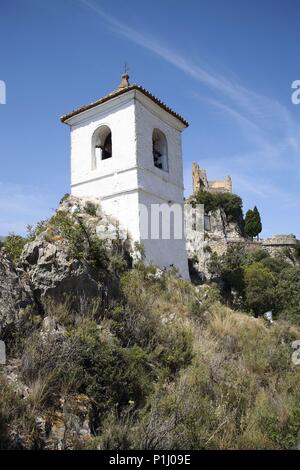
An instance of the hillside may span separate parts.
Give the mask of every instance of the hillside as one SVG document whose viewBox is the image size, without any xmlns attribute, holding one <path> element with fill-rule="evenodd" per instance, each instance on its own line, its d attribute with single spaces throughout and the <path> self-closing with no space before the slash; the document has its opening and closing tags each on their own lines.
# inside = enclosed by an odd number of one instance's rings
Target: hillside
<svg viewBox="0 0 300 470">
<path fill-rule="evenodd" d="M 220 281 L 198 286 L 178 278 L 175 272 L 163 272 L 152 266 L 144 267 L 142 247 L 136 247 L 133 253 L 125 234 L 120 232 L 117 223 L 103 213 L 93 200 L 78 200 L 70 197 L 64 199 L 55 215 L 30 232 L 27 239 L 10 237 L 0 252 L 0 334 L 7 346 L 7 364 L 0 369 L 1 392 L 0 401 L 0 448 L 7 449 L 290 449 L 299 446 L 298 435 L 300 428 L 300 366 L 292 363 L 293 341 L 300 339 L 300 328 L 297 321 L 299 296 L 298 271 L 294 272 L 293 302 L 287 306 L 283 303 L 272 326 L 255 313 L 247 295 L 261 289 L 261 285 L 251 283 L 253 267 L 261 273 L 262 266 L 282 277 L 282 289 L 291 282 L 282 273 L 292 266 L 283 266 L 279 259 L 260 255 L 259 259 L 244 260 L 236 255 L 213 259 L 211 269 L 217 281 L 221 278 L 227 289 L 220 289 Z M 236 296 L 237 281 L 242 275 L 246 282 Z M 268 288 L 279 288 L 272 281 Z M 240 261 L 232 266 L 232 259 Z"/>
</svg>

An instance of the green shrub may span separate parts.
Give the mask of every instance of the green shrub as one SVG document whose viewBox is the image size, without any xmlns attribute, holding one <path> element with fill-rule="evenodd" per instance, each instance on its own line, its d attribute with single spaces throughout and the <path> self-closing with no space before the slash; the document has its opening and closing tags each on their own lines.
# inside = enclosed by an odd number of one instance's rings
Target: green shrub
<svg viewBox="0 0 300 470">
<path fill-rule="evenodd" d="M 18 262 L 20 258 L 20 256 L 26 243 L 27 243 L 27 239 L 26 238 L 19 235 L 11 234 L 6 237 L 4 244 L 4 246 L 7 252 L 14 262 Z"/>
<path fill-rule="evenodd" d="M 245 303 L 248 309 L 252 310 L 257 315 L 262 314 L 273 308 L 275 299 L 274 297 L 275 291 L 274 289 L 275 285 L 275 278 L 271 271 L 265 267 L 262 263 L 257 262 L 245 267 L 244 271 L 245 281 Z"/>
<path fill-rule="evenodd" d="M 54 232 L 57 230 L 61 236 L 67 240 L 69 249 L 70 256 L 80 260 L 86 260 L 98 269 L 107 269 L 109 262 L 106 246 L 106 241 L 100 239 L 93 233 L 89 227 L 87 227 L 81 218 L 75 215 L 72 216 L 63 211 L 59 211 L 50 219 L 49 223 L 48 230 Z"/>
<path fill-rule="evenodd" d="M 134 448 L 134 444 L 136 436 L 135 426 L 136 422 L 136 413 L 134 410 L 134 405 L 132 404 L 119 413 L 115 410 L 109 411 L 104 417 L 101 424 L 101 429 L 99 435 L 87 443 L 84 450 L 128 450 Z"/>
<path fill-rule="evenodd" d="M 80 364 L 82 368 L 82 383 L 81 387 L 85 393 L 92 397 L 101 413 L 115 406 L 121 408 L 127 406 L 129 402 L 134 402 L 137 406 L 142 403 L 149 389 L 151 375 L 146 353 L 136 345 L 131 348 L 122 348 L 113 342 L 104 342 L 99 336 L 99 330 L 94 322 L 86 321 L 82 325 L 74 334 L 75 338 L 79 340 L 81 349 Z"/>
<path fill-rule="evenodd" d="M 229 222 L 233 222 L 237 223 L 243 233 L 244 226 L 243 211 L 242 209 L 243 205 L 242 201 L 240 197 L 234 194 L 228 193 L 215 193 L 203 191 L 199 191 L 194 197 L 195 201 L 199 204 L 204 204 L 204 209 L 206 213 L 213 212 L 219 209 L 223 209 L 226 215 Z"/>
<path fill-rule="evenodd" d="M 280 274 L 283 270 L 289 267 L 289 265 L 286 261 L 281 259 L 277 257 L 272 257 L 268 256 L 261 260 L 262 264 L 273 273 L 279 276 L 275 276 L 280 279 Z"/>
<path fill-rule="evenodd" d="M 160 340 L 154 352 L 154 357 L 167 372 L 167 376 L 171 375 L 175 375 L 183 368 L 187 367 L 191 362 L 193 356 L 192 337 L 191 333 L 186 329 L 182 327 L 174 325 L 172 329 L 166 326 L 160 330 Z"/>
<path fill-rule="evenodd" d="M 38 383 L 39 388 L 43 387 L 35 406 L 40 409 L 46 406 L 55 405 L 60 396 L 66 396 L 71 393 L 85 393 L 93 399 L 100 414 L 115 406 L 122 407 L 127 406 L 129 401 L 140 404 L 148 392 L 150 385 L 151 371 L 149 367 L 147 354 L 137 346 L 130 348 L 121 348 L 118 343 L 103 341 L 99 334 L 99 329 L 96 323 L 90 320 L 85 320 L 68 335 L 50 335 L 42 337 L 38 334 L 34 334 L 29 338 L 24 351 L 22 361 L 22 376 L 24 381 L 31 386 Z"/>
<path fill-rule="evenodd" d="M 157 333 L 159 325 L 159 319 L 151 310 L 142 308 L 141 309 L 133 308 L 127 305 L 128 306 L 116 306 L 109 314 L 112 322 L 111 325 L 111 329 L 123 346 L 131 346 L 135 344 L 138 345 L 147 350 L 152 350 L 157 343 L 158 340 Z"/>
<path fill-rule="evenodd" d="M 267 435 L 271 442 L 273 443 L 274 449 L 279 448 L 287 450 L 294 448 L 297 434 L 300 428 L 300 413 L 299 408 L 293 408 L 292 410 L 288 410 L 286 420 L 281 420 L 274 409 L 271 408 L 268 412 L 260 417 L 260 423 L 259 423 L 263 433 Z"/>
<path fill-rule="evenodd" d="M 273 259 L 275 258 L 271 258 L 266 250 L 262 248 L 258 248 L 256 249 L 248 252 L 244 251 L 244 264 L 251 264 L 255 262 L 259 262 L 262 261 L 263 263 L 263 260 Z"/>
<path fill-rule="evenodd" d="M 300 323 L 300 268 L 290 266 L 283 269 L 280 273 L 276 287 L 275 291 L 276 299 L 276 311 L 281 313 L 281 315 L 297 323 Z"/>
<path fill-rule="evenodd" d="M 261 314 L 270 309 L 274 310 L 278 315 L 281 311 L 286 317 L 293 318 L 295 322 L 299 313 L 300 298 L 299 289 L 299 269 L 296 267 L 291 267 L 283 257 L 271 257 L 264 249 L 258 249 L 254 251 L 247 251 L 243 244 L 229 244 L 227 251 L 222 256 L 212 253 L 208 266 L 208 270 L 214 277 L 222 280 L 224 284 L 223 289 L 223 296 L 226 301 L 230 301 L 231 306 L 235 308 L 236 306 L 255 313 L 255 315 Z M 240 300 L 236 303 L 235 297 Z"/>
<path fill-rule="evenodd" d="M 208 285 L 202 285 L 198 291 L 194 293 L 194 295 L 191 300 L 189 306 L 189 311 L 194 319 L 201 322 L 205 322 L 205 316 L 209 311 L 214 304 L 221 301 L 221 295 L 220 290 L 216 284 L 213 283 Z"/>
<path fill-rule="evenodd" d="M 228 288 L 234 289 L 240 294 L 242 294 L 244 290 L 244 283 L 243 266 L 246 262 L 247 257 L 246 256 L 245 246 L 243 244 L 235 243 L 228 246 L 226 253 L 221 256 L 219 256 L 214 252 L 208 264 L 208 268 L 209 272 L 215 276 L 222 278 L 224 280 Z"/>
</svg>

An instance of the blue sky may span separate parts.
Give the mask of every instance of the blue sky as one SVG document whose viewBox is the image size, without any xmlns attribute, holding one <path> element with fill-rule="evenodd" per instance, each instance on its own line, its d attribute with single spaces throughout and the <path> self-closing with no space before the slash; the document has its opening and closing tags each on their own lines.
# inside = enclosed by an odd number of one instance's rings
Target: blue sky
<svg viewBox="0 0 300 470">
<path fill-rule="evenodd" d="M 7 89 L 7 104 L 0 106 L 0 236 L 11 232 L 24 233 L 26 226 L 49 216 L 63 194 L 69 191 L 69 128 L 58 121 L 60 116 L 76 107 L 101 97 L 118 86 L 124 62 L 130 65 L 130 81 L 144 86 L 186 118 L 191 124 L 183 133 L 183 151 L 186 194 L 191 190 L 191 164 L 194 159 L 207 170 L 210 179 L 222 178 L 229 173 L 233 177 L 234 191 L 243 198 L 245 211 L 257 204 L 262 215 L 265 237 L 275 233 L 295 233 L 300 239 L 299 196 L 300 170 L 300 107 L 291 103 L 291 82 L 300 78 L 299 57 L 300 33 L 300 3 L 296 0 L 154 0 L 150 2 L 114 0 L 0 0 L 0 79 L 5 81 Z"/>
</svg>

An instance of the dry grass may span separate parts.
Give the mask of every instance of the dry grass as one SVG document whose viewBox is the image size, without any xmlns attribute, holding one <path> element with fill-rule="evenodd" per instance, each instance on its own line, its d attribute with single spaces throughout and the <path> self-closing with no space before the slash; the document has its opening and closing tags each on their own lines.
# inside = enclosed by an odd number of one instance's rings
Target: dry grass
<svg viewBox="0 0 300 470">
<path fill-rule="evenodd" d="M 86 445 L 90 448 L 113 449 L 147 448 L 156 449 L 289 449 L 294 447 L 300 426 L 300 367 L 291 363 L 292 341 L 300 338 L 300 328 L 279 320 L 270 327 L 264 321 L 230 309 L 218 302 L 209 285 L 199 289 L 171 275 L 155 280 L 143 272 L 132 271 L 122 277 L 122 301 L 106 316 L 92 322 L 96 326 L 97 338 L 87 328 L 84 332 L 93 352 L 98 340 L 123 352 L 135 346 L 134 362 L 127 364 L 134 368 L 139 357 L 146 366 L 142 370 L 146 401 L 136 406 L 137 401 L 124 404 L 122 409 L 113 404 L 100 416 L 97 438 L 90 437 Z M 34 416 L 58 409 L 59 399 L 71 392 L 76 379 L 76 367 L 73 376 L 64 373 L 71 356 L 77 358 L 73 349 L 42 334 L 42 345 L 28 341 L 22 368 L 30 389 L 27 405 L 15 412 L 15 419 L 9 411 L 14 397 L 8 389 L 3 388 L 2 408 L 12 426 L 20 426 L 28 436 L 27 443 L 36 442 Z M 84 313 L 79 321 L 68 304 L 54 304 L 47 306 L 47 313 L 66 326 L 65 338 L 71 338 L 82 326 L 82 318 L 95 318 L 95 311 Z M 97 352 L 102 356 L 106 349 Z M 30 425 L 26 429 L 26 418 Z M 97 376 L 97 369 L 92 373 Z"/>
<path fill-rule="evenodd" d="M 229 335 L 238 337 L 244 335 L 256 336 L 256 335 L 268 332 L 264 321 L 241 313 L 235 312 L 221 304 L 214 304 L 211 308 L 211 313 L 209 317 L 209 323 L 208 327 L 215 336 L 220 337 Z"/>
<path fill-rule="evenodd" d="M 29 384 L 29 388 L 30 392 L 28 399 L 32 409 L 35 412 L 42 409 L 47 399 L 51 393 L 51 383 L 54 377 L 52 373 L 45 375 L 38 375 L 38 377 Z"/>
</svg>

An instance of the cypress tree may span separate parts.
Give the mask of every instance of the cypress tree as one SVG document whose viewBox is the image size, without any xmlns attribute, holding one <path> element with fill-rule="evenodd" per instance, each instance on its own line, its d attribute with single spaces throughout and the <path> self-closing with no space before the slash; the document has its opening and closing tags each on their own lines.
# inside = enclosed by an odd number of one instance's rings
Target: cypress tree
<svg viewBox="0 0 300 470">
<path fill-rule="evenodd" d="M 245 219 L 245 223 L 244 230 L 246 235 L 252 238 L 255 236 L 254 215 L 254 211 L 250 209 L 249 209 L 246 214 Z"/>
<path fill-rule="evenodd" d="M 252 238 L 259 235 L 259 234 L 262 230 L 262 226 L 261 219 L 259 212 L 256 206 L 255 206 L 253 210 L 248 210 L 245 217 L 245 233 Z"/>
<path fill-rule="evenodd" d="M 254 224 L 255 232 L 254 236 L 258 236 L 261 233 L 262 229 L 262 224 L 260 214 L 256 206 L 255 206 L 253 210 L 253 214 Z"/>
</svg>

